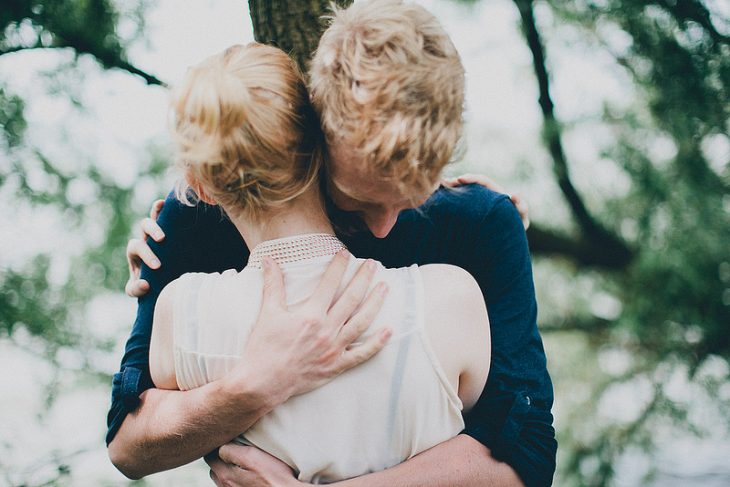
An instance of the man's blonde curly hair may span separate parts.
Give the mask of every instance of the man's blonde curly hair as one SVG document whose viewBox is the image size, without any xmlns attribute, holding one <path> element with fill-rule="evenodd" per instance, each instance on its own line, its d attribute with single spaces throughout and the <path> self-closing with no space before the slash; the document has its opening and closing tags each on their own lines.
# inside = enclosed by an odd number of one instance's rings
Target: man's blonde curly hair
<svg viewBox="0 0 730 487">
<path fill-rule="evenodd" d="M 235 45 L 191 68 L 172 96 L 172 131 L 177 144 L 177 161 L 189 179 L 200 185 L 211 198 L 229 212 L 243 213 L 255 219 L 263 212 L 280 208 L 317 183 L 322 163 L 323 138 L 317 116 L 310 103 L 303 76 L 289 56 L 278 48 L 255 43 L 244 45 Z M 192 205 L 189 187 L 183 182 L 177 188 L 178 199 Z"/>
<path fill-rule="evenodd" d="M 360 169 L 381 178 L 397 182 L 404 194 L 418 194 L 432 189 L 446 163 L 450 160 L 461 135 L 464 98 L 464 70 L 459 56 L 448 35 L 435 17 L 422 7 L 396 0 L 374 0 L 355 4 L 346 9 L 333 8 L 330 25 L 323 35 L 311 64 L 310 75 L 310 93 L 329 144 L 340 144 L 354 150 L 368 167 Z"/>
</svg>

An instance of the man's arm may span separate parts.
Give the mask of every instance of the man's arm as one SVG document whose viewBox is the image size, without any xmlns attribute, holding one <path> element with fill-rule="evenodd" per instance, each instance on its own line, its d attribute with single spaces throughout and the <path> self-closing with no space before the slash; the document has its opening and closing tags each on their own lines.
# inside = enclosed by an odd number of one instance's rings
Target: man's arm
<svg viewBox="0 0 730 487">
<path fill-rule="evenodd" d="M 139 408 L 127 414 L 118 432 L 108 447 L 111 461 L 124 475 L 132 479 L 137 479 L 149 474 L 182 465 L 201 457 L 221 444 L 231 441 L 236 435 L 254 423 L 274 406 L 266 397 L 251 390 L 240 390 L 235 392 L 222 380 L 188 391 L 174 391 L 151 388 L 141 394 Z"/>
<path fill-rule="evenodd" d="M 506 464 L 493 459 L 488 449 L 472 438 L 462 434 L 433 447 L 392 468 L 331 484 L 341 487 L 370 487 L 377 486 L 400 487 L 441 487 L 446 486 L 473 487 L 482 487 L 486 485 L 497 487 L 510 487 L 523 485 L 513 469 Z M 254 447 L 229 444 L 220 448 L 218 457 L 209 457 L 205 459 L 211 468 L 211 477 L 218 486 L 261 487 L 299 487 L 307 485 L 295 479 L 290 468 L 278 459 Z"/>
<path fill-rule="evenodd" d="M 131 333 L 127 340 L 119 371 L 114 376 L 112 382 L 111 405 L 107 418 L 108 429 L 106 438 L 107 446 L 112 442 L 128 414 L 139 406 L 141 393 L 154 386 L 149 373 L 149 347 L 153 317 L 157 299 L 161 291 L 167 284 L 186 272 L 213 272 L 233 268 L 242 268 L 245 264 L 248 251 L 240 235 L 230 221 L 222 217 L 220 209 L 201 204 L 194 208 L 183 205 L 170 192 L 159 215 L 157 231 L 164 234 L 164 239 L 152 238 L 136 242 L 147 250 L 140 255 L 146 265 L 140 266 L 145 290 L 139 298 L 136 317 Z M 157 262 L 152 262 L 148 255 L 155 255 Z M 150 231 L 142 225 L 143 232 Z M 134 265 L 130 259 L 130 270 Z M 135 269 L 140 269 L 137 262 Z M 151 215 L 157 211 L 153 208 Z"/>
<path fill-rule="evenodd" d="M 465 415 L 466 428 L 464 432 L 486 446 L 494 458 L 509 464 L 528 487 L 549 486 L 552 482 L 557 447 L 551 411 L 553 400 L 553 391 L 541 338 L 537 326 L 537 309 L 528 244 L 518 212 L 507 197 L 485 194 L 483 188 L 472 188 L 476 196 L 488 196 L 493 202 L 479 225 L 475 225 L 474 250 L 465 266 L 477 280 L 482 288 L 490 317 L 492 340 L 492 366 L 485 390 L 474 408 Z"/>
<path fill-rule="evenodd" d="M 406 461 L 389 469 L 340 482 L 335 484 L 342 487 L 366 487 L 378 485 L 397 487 L 438 487 L 442 486 L 481 487 L 487 485 L 497 487 L 515 487 L 523 485 L 513 469 L 506 464 L 493 459 L 489 450 L 471 437 L 461 434 L 417 455 Z"/>
<path fill-rule="evenodd" d="M 390 329 L 373 335 L 360 346 L 351 347 L 373 320 L 385 296 L 385 289 L 365 297 L 376 267 L 371 262 L 361 267 L 336 303 L 332 303 L 347 266 L 348 256 L 337 255 L 325 273 L 317 291 L 299 313 L 290 313 L 285 306 L 283 274 L 273 262 L 264 262 L 264 299 L 259 317 L 247 342 L 243 360 L 223 379 L 200 388 L 185 392 L 150 389 L 139 396 L 139 404 L 129 404 L 119 391 L 137 391 L 152 387 L 149 377 L 149 350 L 151 322 L 143 329 L 142 306 L 127 348 L 121 374 L 117 374 L 112 408 L 110 412 L 109 453 L 111 460 L 125 475 L 134 478 L 181 465 L 201 456 L 237 436 L 274 407 L 290 397 L 320 386 L 340 373 L 369 359 L 383 347 L 390 335 Z M 160 291 L 158 280 L 150 279 L 152 292 L 142 299 L 155 301 Z M 166 228 L 166 245 L 173 243 L 176 232 Z M 133 380 L 126 384 L 124 379 L 132 370 L 137 379 L 147 377 L 146 381 Z M 165 252 L 157 252 L 162 262 L 161 271 L 166 269 Z M 211 235 L 205 235 L 207 246 Z"/>
<path fill-rule="evenodd" d="M 155 384 L 165 389 L 150 389 L 142 393 L 139 407 L 127 415 L 121 427 L 109 447 L 109 456 L 116 467 L 128 477 L 136 479 L 155 472 L 175 467 L 200 457 L 221 443 L 229 441 L 239 432 L 249 427 L 275 406 L 275 396 L 262 390 L 258 391 L 255 376 L 245 363 L 239 364 L 236 373 L 200 388 L 185 392 L 178 391 L 175 377 L 173 353 L 172 330 L 174 302 L 182 281 L 179 279 L 165 286 L 156 302 L 150 347 L 150 372 Z"/>
</svg>

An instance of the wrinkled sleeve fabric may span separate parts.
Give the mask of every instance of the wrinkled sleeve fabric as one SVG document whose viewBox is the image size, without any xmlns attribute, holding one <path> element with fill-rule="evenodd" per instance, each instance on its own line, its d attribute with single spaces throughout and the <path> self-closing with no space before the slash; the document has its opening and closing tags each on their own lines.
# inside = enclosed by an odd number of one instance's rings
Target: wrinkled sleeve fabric
<svg viewBox="0 0 730 487">
<path fill-rule="evenodd" d="M 486 209 L 486 213 L 474 229 L 470 260 L 470 270 L 480 285 L 487 305 L 492 335 L 492 362 L 489 376 L 485 389 L 476 405 L 465 417 L 466 428 L 464 432 L 488 447 L 495 458 L 509 464 L 528 487 L 551 486 L 554 471 L 557 446 L 551 411 L 553 400 L 553 390 L 542 341 L 537 328 L 537 308 L 527 238 L 518 213 L 507 197 L 501 195 Z"/>
<path fill-rule="evenodd" d="M 149 348 L 155 305 L 160 292 L 167 284 L 186 272 L 212 272 L 234 267 L 242 267 L 241 257 L 246 248 L 234 226 L 215 208 L 202 204 L 192 207 L 181 204 L 171 193 L 167 198 L 157 221 L 165 233 L 165 238 L 160 244 L 149 239 L 148 243 L 161 262 L 159 270 L 153 270 L 143 265 L 141 275 L 150 285 L 150 291 L 138 299 L 137 315 L 130 335 L 127 341 L 119 372 L 115 373 L 112 380 L 111 406 L 107 416 L 107 445 L 112 441 L 128 413 L 139 405 L 141 393 L 154 386 L 149 373 Z"/>
</svg>

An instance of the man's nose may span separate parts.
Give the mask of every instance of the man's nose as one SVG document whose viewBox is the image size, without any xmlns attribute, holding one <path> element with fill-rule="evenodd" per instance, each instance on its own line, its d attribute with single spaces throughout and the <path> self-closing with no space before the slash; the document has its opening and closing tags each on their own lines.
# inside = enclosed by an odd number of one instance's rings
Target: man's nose
<svg viewBox="0 0 730 487">
<path fill-rule="evenodd" d="M 394 209 L 375 214 L 366 219 L 366 223 L 372 234 L 377 238 L 385 238 L 391 231 L 397 221 L 399 211 Z"/>
</svg>

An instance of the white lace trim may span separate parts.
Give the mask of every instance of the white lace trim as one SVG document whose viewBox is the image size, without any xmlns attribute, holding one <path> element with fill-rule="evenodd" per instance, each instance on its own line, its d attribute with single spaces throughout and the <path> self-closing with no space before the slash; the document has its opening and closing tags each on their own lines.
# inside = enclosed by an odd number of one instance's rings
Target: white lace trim
<svg viewBox="0 0 730 487">
<path fill-rule="evenodd" d="M 335 235 L 325 234 L 305 234 L 265 241 L 257 245 L 251 252 L 248 263 L 248 267 L 261 268 L 262 262 L 262 257 L 267 256 L 272 258 L 279 265 L 325 256 L 334 255 L 347 248 Z"/>
</svg>

